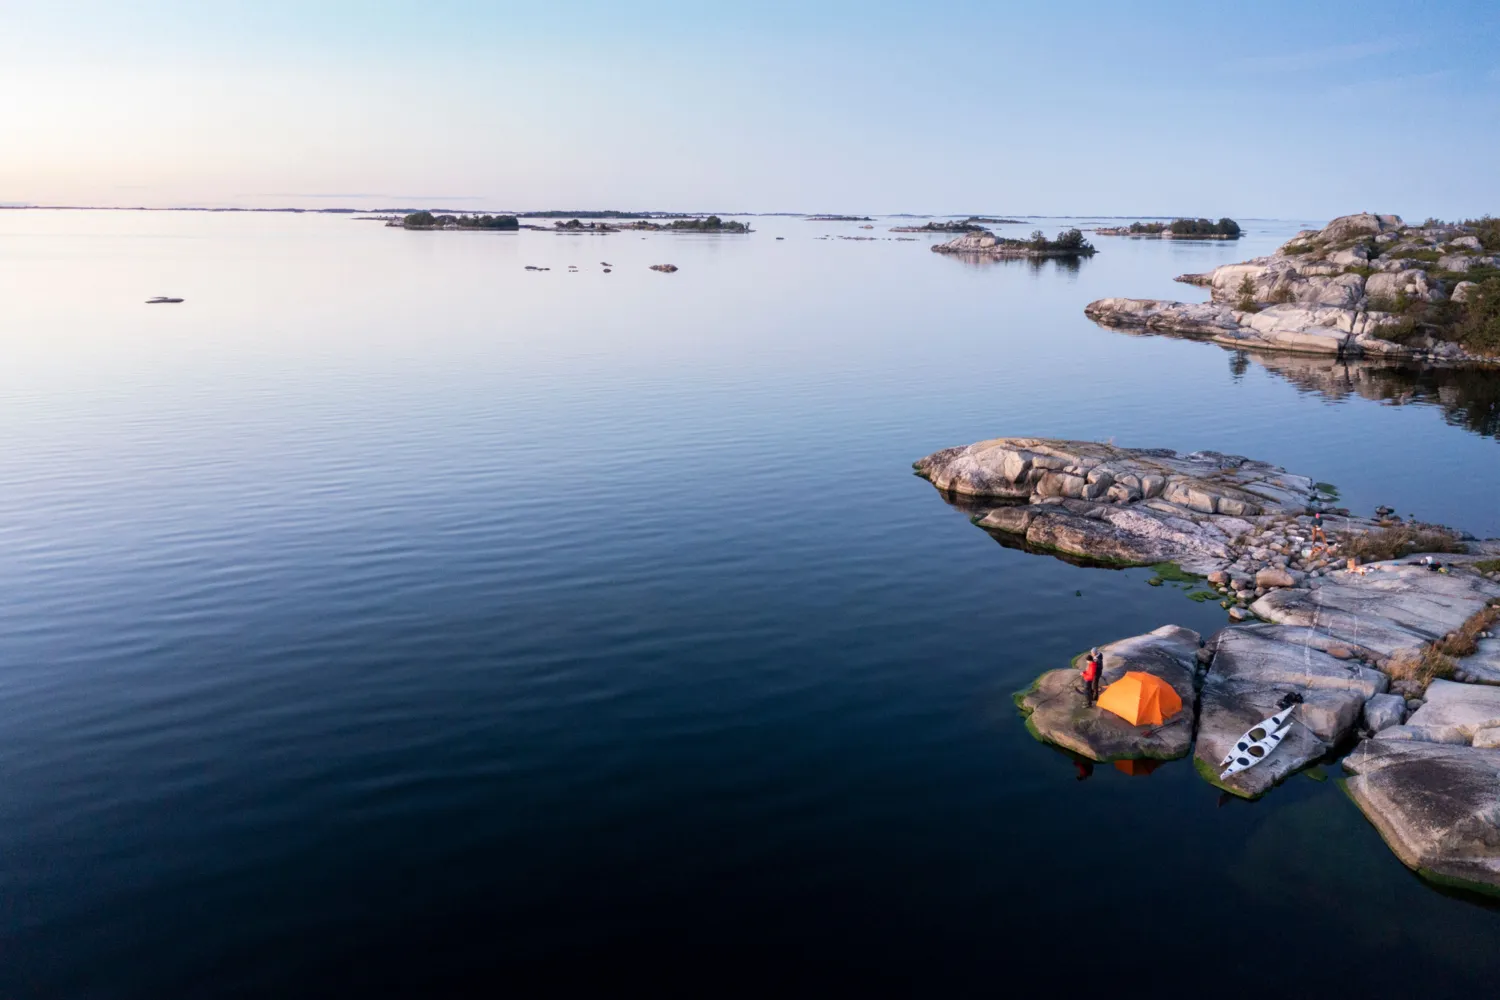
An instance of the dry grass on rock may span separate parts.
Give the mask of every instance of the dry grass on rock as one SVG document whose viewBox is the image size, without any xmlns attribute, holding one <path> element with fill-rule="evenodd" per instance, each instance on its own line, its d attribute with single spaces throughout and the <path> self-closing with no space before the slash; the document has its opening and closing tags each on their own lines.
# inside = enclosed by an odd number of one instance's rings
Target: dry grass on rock
<svg viewBox="0 0 1500 1000">
<path fill-rule="evenodd" d="M 1479 636 L 1500 624 L 1500 604 L 1492 603 L 1469 617 L 1461 627 L 1443 638 L 1423 648 L 1420 654 L 1392 657 L 1384 666 L 1393 682 L 1411 682 L 1424 691 L 1434 678 L 1451 679 L 1458 670 L 1458 659 L 1472 655 L 1477 651 Z"/>
<path fill-rule="evenodd" d="M 1455 532 L 1436 525 L 1413 523 L 1397 525 L 1367 532 L 1346 532 L 1341 534 L 1339 550 L 1342 555 L 1358 558 L 1362 563 L 1396 559 L 1415 553 L 1464 553 L 1468 549 Z"/>
</svg>

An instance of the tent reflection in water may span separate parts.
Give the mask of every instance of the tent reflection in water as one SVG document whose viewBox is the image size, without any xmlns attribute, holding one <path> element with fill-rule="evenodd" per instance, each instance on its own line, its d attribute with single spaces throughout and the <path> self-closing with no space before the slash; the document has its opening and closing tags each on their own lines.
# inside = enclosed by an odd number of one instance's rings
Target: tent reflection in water
<svg viewBox="0 0 1500 1000">
<path fill-rule="evenodd" d="M 1181 698 L 1169 683 L 1154 675 L 1139 671 L 1127 671 L 1121 678 L 1102 691 L 1098 699 L 1097 706 L 1120 717 L 1132 725 L 1160 725 L 1183 708 Z"/>
<path fill-rule="evenodd" d="M 1133 776 L 1142 776 L 1149 775 L 1166 762 L 1152 758 L 1136 758 L 1113 761 L 1113 765 L 1115 769 L 1125 774 Z"/>
</svg>

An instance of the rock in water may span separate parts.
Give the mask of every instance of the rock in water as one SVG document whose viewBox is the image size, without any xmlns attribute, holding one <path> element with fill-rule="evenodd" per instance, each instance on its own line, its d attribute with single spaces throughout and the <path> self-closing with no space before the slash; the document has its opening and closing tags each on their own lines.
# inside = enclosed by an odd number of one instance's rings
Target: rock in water
<svg viewBox="0 0 1500 1000">
<path fill-rule="evenodd" d="M 1364 740 L 1344 762 L 1344 769 L 1352 775 L 1345 783 L 1348 793 L 1403 863 L 1431 880 L 1492 891 L 1500 888 L 1500 750 L 1419 742 L 1376 740 Z"/>
<path fill-rule="evenodd" d="M 976 523 L 989 530 L 1022 536 L 1032 546 L 1090 558 L 1140 564 L 1173 560 L 1194 571 L 1217 570 L 1230 561 L 1230 540 L 1254 527 L 1246 518 L 1275 514 L 1303 513 L 1311 502 L 1312 480 L 1245 457 L 1206 451 L 1180 456 L 1172 450 L 1123 448 L 1107 444 L 1035 438 L 1000 438 L 942 450 L 913 463 L 916 471 L 946 493 L 1000 501 L 1026 501 L 1025 505 L 996 506 Z"/>
<path fill-rule="evenodd" d="M 1086 704 L 1079 671 L 1072 667 L 1045 672 L 1017 701 L 1034 735 L 1099 762 L 1143 758 L 1174 759 L 1185 755 L 1191 746 L 1194 714 L 1194 680 L 1200 637 L 1197 632 L 1171 625 L 1101 647 L 1104 669 L 1101 689 L 1120 679 L 1128 670 L 1150 673 L 1169 683 L 1182 700 L 1183 710 L 1160 726 L 1133 726 L 1115 714 Z"/>
<path fill-rule="evenodd" d="M 1210 287 L 1209 304 L 1108 297 L 1088 304 L 1084 313 L 1100 324 L 1204 338 L 1238 348 L 1347 356 L 1430 357 L 1446 361 L 1480 362 L 1491 359 L 1462 346 L 1449 328 L 1445 340 L 1407 339 L 1400 343 L 1390 339 L 1402 321 L 1388 309 L 1399 299 L 1415 302 L 1464 301 L 1473 291 L 1459 282 L 1450 290 L 1451 275 L 1491 265 L 1474 236 L 1459 226 L 1407 227 L 1398 217 L 1363 214 L 1336 218 L 1322 230 L 1301 232 L 1273 255 L 1221 266 L 1206 275 L 1181 275 L 1178 280 Z M 1434 254 L 1442 279 L 1428 274 L 1426 258 Z"/>
<path fill-rule="evenodd" d="M 668 264 L 659 264 L 657 265 L 651 265 L 650 269 L 658 272 L 669 273 L 675 272 L 679 269 L 676 265 Z"/>
<path fill-rule="evenodd" d="M 1199 733 L 1195 756 L 1200 772 L 1232 793 L 1249 798 L 1262 794 L 1283 778 L 1316 759 L 1350 732 L 1368 699 L 1388 688 L 1387 676 L 1356 663 L 1338 660 L 1315 646 L 1320 636 L 1310 630 L 1262 624 L 1228 628 L 1217 635 L 1217 650 L 1200 695 Z M 1285 707 L 1288 694 L 1301 697 L 1290 732 L 1273 753 L 1257 765 L 1219 781 L 1219 764 L 1246 730 Z"/>
</svg>

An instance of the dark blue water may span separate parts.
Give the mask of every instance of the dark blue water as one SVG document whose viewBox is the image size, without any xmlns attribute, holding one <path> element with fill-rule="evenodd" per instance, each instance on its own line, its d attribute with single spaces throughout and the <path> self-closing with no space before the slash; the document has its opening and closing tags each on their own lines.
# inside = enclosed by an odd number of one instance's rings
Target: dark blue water
<svg viewBox="0 0 1500 1000">
<path fill-rule="evenodd" d="M 1025 734 L 1009 694 L 1084 647 L 1172 622 L 1210 632 L 1224 616 L 1132 571 L 1090 570 L 1000 547 L 909 472 L 915 457 L 986 436 L 1029 433 L 1247 453 L 1336 484 L 1351 507 L 1386 504 L 1488 535 L 1500 533 L 1500 463 L 1490 382 L 1431 372 L 1386 372 L 1374 388 L 1326 365 L 1281 367 L 1209 346 L 1097 329 L 1080 308 L 1101 295 L 1201 295 L 1170 277 L 1266 251 L 1303 224 L 1257 222 L 1240 245 L 1098 239 L 1103 253 L 1077 267 L 960 263 L 914 242 L 817 240 L 886 230 L 768 218 L 751 237 L 418 233 L 330 217 L 0 212 L 0 584 L 0 995 L 134 997 L 618 988 L 643 981 L 713 993 L 744 986 L 970 994 L 1038 984 L 1069 993 L 1118 982 L 1120 954 L 1149 986 L 1200 989 L 1295 979 L 1294 993 L 1472 995 L 1500 975 L 1500 910 L 1427 887 L 1403 868 L 1332 782 L 1299 775 L 1257 804 L 1225 803 L 1181 761 L 1136 777 L 1102 766 L 1090 776 Z M 143 306 L 156 293 L 185 296 L 182 306 Z"/>
</svg>

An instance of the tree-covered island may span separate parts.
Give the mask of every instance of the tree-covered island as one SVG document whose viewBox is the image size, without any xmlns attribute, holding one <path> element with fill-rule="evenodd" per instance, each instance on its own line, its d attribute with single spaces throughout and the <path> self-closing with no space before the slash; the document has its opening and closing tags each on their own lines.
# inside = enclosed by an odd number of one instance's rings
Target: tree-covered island
<svg viewBox="0 0 1500 1000">
<path fill-rule="evenodd" d="M 1241 235 L 1241 229 L 1235 221 L 1226 217 L 1215 222 L 1202 218 L 1195 219 L 1181 218 L 1168 222 L 1155 221 L 1149 222 L 1135 222 L 1123 227 L 1101 227 L 1094 230 L 1097 235 L 1176 239 L 1206 239 L 1229 240 L 1238 239 Z"/>
<path fill-rule="evenodd" d="M 398 222 L 392 221 L 387 225 L 410 229 L 424 230 L 443 229 L 460 229 L 514 231 L 520 228 L 518 218 L 512 215 L 453 215 L 449 214 L 435 215 L 429 211 L 420 211 L 406 215 Z"/>
</svg>

